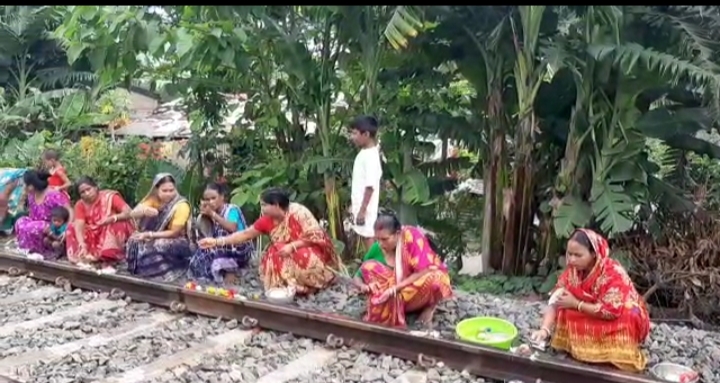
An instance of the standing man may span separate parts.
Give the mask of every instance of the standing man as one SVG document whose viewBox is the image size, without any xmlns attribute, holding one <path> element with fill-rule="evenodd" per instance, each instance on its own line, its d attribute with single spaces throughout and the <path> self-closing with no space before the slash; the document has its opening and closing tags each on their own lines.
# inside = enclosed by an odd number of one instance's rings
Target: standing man
<svg viewBox="0 0 720 383">
<path fill-rule="evenodd" d="M 355 159 L 353 169 L 351 184 L 351 212 L 354 218 L 353 230 L 362 237 L 367 251 L 374 242 L 374 225 L 378 214 L 380 186 L 382 174 L 381 158 L 377 141 L 378 123 L 375 117 L 369 116 L 360 116 L 353 121 L 350 127 L 352 141 L 360 150 Z"/>
</svg>

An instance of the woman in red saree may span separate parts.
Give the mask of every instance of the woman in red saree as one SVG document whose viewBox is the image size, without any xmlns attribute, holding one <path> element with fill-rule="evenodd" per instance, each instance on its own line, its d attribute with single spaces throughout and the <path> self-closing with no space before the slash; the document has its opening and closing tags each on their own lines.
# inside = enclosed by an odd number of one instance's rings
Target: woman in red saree
<svg viewBox="0 0 720 383">
<path fill-rule="evenodd" d="M 77 183 L 78 192 L 81 198 L 76 204 L 74 210 L 74 222 L 69 226 L 66 238 L 67 256 L 72 263 L 87 267 L 89 263 L 100 263 L 104 271 L 112 272 L 110 264 L 123 260 L 125 256 L 125 245 L 134 228 L 130 215 L 131 209 L 118 192 L 111 190 L 100 190 L 94 180 L 88 177 L 82 177 Z"/>
<path fill-rule="evenodd" d="M 266 289 L 281 287 L 295 287 L 297 294 L 308 294 L 327 287 L 333 280 L 341 262 L 329 237 L 309 210 L 303 205 L 290 202 L 288 193 L 278 188 L 272 188 L 264 191 L 261 196 L 261 207 L 263 215 L 248 228 L 225 237 L 215 238 L 205 238 L 199 241 L 200 248 L 208 248 L 225 245 L 238 245 L 264 234 L 270 236 L 271 244 L 260 260 L 260 276 Z"/>
<path fill-rule="evenodd" d="M 420 312 L 419 321 L 427 325 L 431 324 L 436 307 L 442 300 L 452 296 L 452 289 L 448 272 L 434 245 L 418 227 L 402 226 L 395 214 L 381 213 L 374 224 L 376 238 L 383 256 L 367 256 L 361 266 L 360 290 L 369 294 L 365 321 L 396 327 L 406 327 L 406 312 Z"/>
<path fill-rule="evenodd" d="M 648 312 L 644 302 L 637 292 L 627 273 L 619 263 L 609 257 L 609 247 L 605 238 L 588 229 L 580 229 L 573 234 L 567 244 L 567 268 L 561 275 L 555 288 L 557 299 L 545 313 L 541 328 L 533 333 L 533 340 L 544 341 L 552 334 L 551 346 L 556 349 L 567 352 L 577 360 L 590 363 L 609 363 L 623 370 L 640 372 L 645 369 L 648 360 L 640 348 L 649 333 L 650 323 Z M 555 328 L 554 334 L 552 330 L 553 324 Z"/>
</svg>

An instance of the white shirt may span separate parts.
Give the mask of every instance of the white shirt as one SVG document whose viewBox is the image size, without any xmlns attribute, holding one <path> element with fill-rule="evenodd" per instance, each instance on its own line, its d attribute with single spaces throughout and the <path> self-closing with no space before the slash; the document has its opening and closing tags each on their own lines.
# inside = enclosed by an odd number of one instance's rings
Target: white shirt
<svg viewBox="0 0 720 383">
<path fill-rule="evenodd" d="M 363 200 L 366 188 L 370 187 L 374 190 L 366 209 L 365 223 L 362 227 L 355 226 L 353 227 L 356 232 L 364 237 L 374 237 L 374 232 L 373 227 L 378 213 L 379 205 L 380 183 L 382 176 L 382 169 L 380 152 L 378 145 L 372 147 L 361 149 L 357 155 L 354 162 L 351 184 L 351 210 L 354 217 L 359 213 Z"/>
</svg>

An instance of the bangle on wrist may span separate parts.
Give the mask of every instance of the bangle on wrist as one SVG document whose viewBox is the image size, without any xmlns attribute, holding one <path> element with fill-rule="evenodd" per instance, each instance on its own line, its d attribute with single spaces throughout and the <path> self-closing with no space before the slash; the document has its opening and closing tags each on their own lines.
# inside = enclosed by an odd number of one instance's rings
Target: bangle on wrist
<svg viewBox="0 0 720 383">
<path fill-rule="evenodd" d="M 542 329 L 540 330 L 546 332 L 547 336 L 548 336 L 552 335 L 552 331 L 547 327 L 545 326 L 543 326 L 539 329 Z"/>
<path fill-rule="evenodd" d="M 577 311 L 580 312 L 582 308 L 583 302 L 581 301 L 582 302 L 578 302 L 577 307 Z"/>
</svg>

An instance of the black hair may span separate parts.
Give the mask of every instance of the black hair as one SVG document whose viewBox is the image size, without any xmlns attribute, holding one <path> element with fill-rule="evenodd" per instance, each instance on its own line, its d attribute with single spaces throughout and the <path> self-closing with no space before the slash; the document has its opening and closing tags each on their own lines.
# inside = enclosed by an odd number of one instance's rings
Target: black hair
<svg viewBox="0 0 720 383">
<path fill-rule="evenodd" d="M 374 225 L 374 230 L 386 230 L 394 234 L 400 232 L 402 228 L 401 223 L 396 214 L 390 210 L 381 208 Z M 439 256 L 441 260 L 445 261 L 445 254 L 441 252 L 431 235 L 425 234 L 424 235 L 431 249 Z"/>
<path fill-rule="evenodd" d="M 35 190 L 40 191 L 44 191 L 49 186 L 48 181 L 50 175 L 47 171 L 43 170 L 27 170 L 23 175 L 23 180 L 26 185 L 32 186 Z"/>
<path fill-rule="evenodd" d="M 229 191 L 227 186 L 223 183 L 217 182 L 212 182 L 207 184 L 205 189 L 208 190 L 213 190 L 217 192 L 217 193 L 225 198 L 229 195 Z"/>
<path fill-rule="evenodd" d="M 356 130 L 362 133 L 366 133 L 372 138 L 376 137 L 377 133 L 379 129 L 379 125 L 377 119 L 372 116 L 364 115 L 356 118 L 351 122 L 350 127 L 351 130 Z"/>
<path fill-rule="evenodd" d="M 61 206 L 55 206 L 51 211 L 51 218 L 55 219 L 56 218 L 60 219 L 64 222 L 67 222 L 69 219 L 69 213 L 67 209 L 65 207 Z"/>
<path fill-rule="evenodd" d="M 595 253 L 595 250 L 589 238 L 585 232 L 581 230 L 577 230 L 571 235 L 570 240 L 574 241 L 578 243 L 584 247 L 587 248 L 590 253 L 593 254 Z"/>
<path fill-rule="evenodd" d="M 162 177 L 155 185 L 154 189 L 159 189 L 160 186 L 168 182 L 174 184 L 172 185 L 176 185 L 176 182 L 174 177 L 170 175 L 169 175 Z"/>
<path fill-rule="evenodd" d="M 42 157 L 47 160 L 59 160 L 60 158 L 60 154 L 57 150 L 51 149 L 47 149 L 43 152 Z"/>
<path fill-rule="evenodd" d="M 393 234 L 397 233 L 401 230 L 402 226 L 398 218 L 395 213 L 390 210 L 385 209 L 381 208 L 374 225 L 374 230 L 386 230 Z"/>
<path fill-rule="evenodd" d="M 289 193 L 283 189 L 272 187 L 274 188 L 269 188 L 263 191 L 260 196 L 261 201 L 269 205 L 276 205 L 282 209 L 287 210 L 289 206 L 290 202 Z"/>
<path fill-rule="evenodd" d="M 86 185 L 97 188 L 98 186 L 95 180 L 92 178 L 88 176 L 81 176 L 75 183 L 75 188 L 79 195 L 79 187 L 82 185 Z"/>
</svg>

